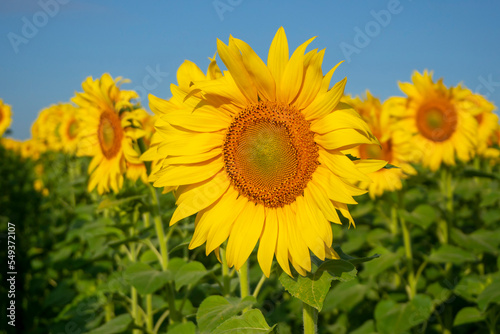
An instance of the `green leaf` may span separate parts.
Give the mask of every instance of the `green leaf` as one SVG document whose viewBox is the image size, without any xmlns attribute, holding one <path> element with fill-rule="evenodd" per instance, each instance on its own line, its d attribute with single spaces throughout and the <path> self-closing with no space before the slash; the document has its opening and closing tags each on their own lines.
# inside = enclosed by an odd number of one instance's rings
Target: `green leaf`
<svg viewBox="0 0 500 334">
<path fill-rule="evenodd" d="M 361 159 L 350 154 L 346 154 L 347 157 L 352 161 L 360 160 Z"/>
<path fill-rule="evenodd" d="M 348 255 L 344 253 L 340 246 L 335 246 L 333 247 L 341 259 L 349 262 L 355 265 L 362 263 L 367 262 L 380 257 L 380 255 L 379 254 L 375 254 L 371 256 L 368 257 L 358 258 Z"/>
<path fill-rule="evenodd" d="M 480 310 L 485 311 L 490 303 L 495 303 L 500 304 L 500 281 L 496 280 L 495 280 L 489 285 L 488 285 L 478 297 L 477 302 L 478 306 Z"/>
<path fill-rule="evenodd" d="M 473 307 L 464 307 L 459 311 L 455 317 L 453 324 L 453 326 L 459 326 L 463 324 L 476 322 L 483 321 L 485 318 L 477 308 Z"/>
<path fill-rule="evenodd" d="M 105 324 L 87 333 L 88 334 L 108 334 L 121 333 L 127 330 L 132 321 L 132 317 L 128 314 L 122 314 L 105 323 Z"/>
<path fill-rule="evenodd" d="M 397 168 L 399 169 L 400 167 L 387 163 L 383 168 L 386 169 L 390 169 Z"/>
<path fill-rule="evenodd" d="M 427 204 L 421 204 L 414 209 L 410 214 L 405 210 L 402 209 L 398 210 L 399 215 L 407 221 L 419 226 L 421 226 L 424 230 L 428 228 L 432 223 L 437 221 L 438 215 L 437 210 L 433 207 Z"/>
<path fill-rule="evenodd" d="M 347 312 L 354 308 L 358 304 L 365 298 L 365 295 L 369 289 L 368 286 L 361 284 L 358 279 L 354 279 L 347 282 L 341 282 L 328 292 L 324 302 L 323 312 L 327 312 L 336 309 Z"/>
<path fill-rule="evenodd" d="M 376 334 L 374 323 L 374 321 L 372 320 L 367 320 L 366 322 L 355 330 L 350 332 L 350 334 Z"/>
<path fill-rule="evenodd" d="M 125 270 L 124 277 L 130 284 L 136 288 L 139 294 L 150 294 L 156 291 L 161 288 L 169 281 L 173 280 L 173 276 L 171 272 L 168 271 L 164 272 L 159 271 L 153 268 L 146 264 L 138 262 L 131 265 Z"/>
<path fill-rule="evenodd" d="M 209 273 L 201 262 L 193 261 L 186 264 L 179 268 L 175 275 L 175 284 L 177 291 L 182 287 L 186 285 L 192 284 L 196 284 L 199 280 Z"/>
<path fill-rule="evenodd" d="M 456 286 L 454 287 L 453 292 L 459 296 L 471 302 L 476 303 L 477 297 L 479 295 L 483 292 L 487 284 L 485 276 L 481 276 L 472 274 L 473 275 L 468 275 L 462 278 Z"/>
<path fill-rule="evenodd" d="M 170 334 L 195 334 L 196 332 L 196 325 L 192 322 L 188 321 L 190 322 L 185 323 L 177 324 L 170 326 L 169 325 L 168 332 Z"/>
<path fill-rule="evenodd" d="M 211 333 L 221 324 L 228 319 L 236 315 L 244 309 L 253 305 L 257 300 L 252 296 L 248 296 L 241 300 L 238 298 L 230 297 L 226 298 L 219 296 L 208 296 L 200 305 L 196 317 L 199 329 L 201 333 Z"/>
<path fill-rule="evenodd" d="M 113 200 L 106 197 L 99 205 L 97 209 L 97 211 L 101 211 L 105 209 L 114 208 L 112 207 L 120 206 L 130 201 L 146 197 L 146 195 L 137 195 L 129 197 L 120 199 Z"/>
<path fill-rule="evenodd" d="M 292 278 L 284 272 L 280 275 L 279 279 L 284 288 L 293 296 L 321 311 L 325 297 L 330 289 L 332 280 L 348 281 L 354 278 L 356 273 L 355 267 L 349 262 L 342 260 L 329 260 L 320 265 L 316 272 L 312 273 L 308 273 L 305 277 L 300 275 L 296 278 Z"/>
<path fill-rule="evenodd" d="M 402 257 L 404 253 L 404 250 L 401 246 L 395 253 L 381 246 L 373 249 L 370 253 L 381 254 L 380 258 L 376 261 L 365 263 L 363 271 L 360 272 L 360 276 L 363 278 L 375 277 L 381 273 L 394 266 Z"/>
<path fill-rule="evenodd" d="M 238 334 L 240 333 L 245 334 L 270 333 L 273 329 L 267 323 L 263 315 L 260 310 L 256 309 L 252 309 L 244 313 L 240 316 L 235 316 L 227 320 L 217 327 L 212 333 L 213 334 L 233 333 Z"/>
<path fill-rule="evenodd" d="M 461 264 L 465 262 L 472 262 L 477 261 L 477 258 L 470 252 L 462 249 L 455 246 L 445 244 L 436 250 L 433 250 L 430 255 L 428 261 L 434 263 L 446 263 Z"/>
<path fill-rule="evenodd" d="M 402 333 L 422 323 L 428 319 L 432 312 L 432 299 L 426 295 L 416 295 L 410 302 L 402 304 L 392 300 L 384 300 L 378 303 L 375 309 L 375 319 L 378 333 L 383 334 L 395 334 Z"/>
<path fill-rule="evenodd" d="M 486 207 L 491 206 L 498 203 L 499 200 L 500 202 L 500 191 L 494 191 L 489 193 L 482 198 L 480 206 L 482 207 Z"/>
<path fill-rule="evenodd" d="M 492 179 L 498 179 L 500 178 L 496 175 L 492 173 L 488 173 L 480 170 L 470 169 L 464 169 L 462 174 L 466 177 L 480 177 Z"/>
</svg>

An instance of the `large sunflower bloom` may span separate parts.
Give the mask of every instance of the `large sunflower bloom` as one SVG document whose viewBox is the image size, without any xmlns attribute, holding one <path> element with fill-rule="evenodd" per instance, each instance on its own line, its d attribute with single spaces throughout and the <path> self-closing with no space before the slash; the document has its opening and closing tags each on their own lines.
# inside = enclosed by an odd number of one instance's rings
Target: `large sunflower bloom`
<svg viewBox="0 0 500 334">
<path fill-rule="evenodd" d="M 461 161 L 468 161 L 473 156 L 476 145 L 477 123 L 473 116 L 469 111 L 462 108 L 458 103 L 462 97 L 460 92 L 446 87 L 441 79 L 433 83 L 432 72 L 424 71 L 423 75 L 415 71 L 412 77 L 413 83 L 399 83 L 400 88 L 408 97 L 391 97 L 386 103 L 392 115 L 399 119 L 397 123 L 402 130 L 413 134 L 412 141 L 413 148 L 412 160 L 421 162 L 425 166 L 435 172 L 443 163 L 447 165 L 455 165 L 455 154 Z"/>
<path fill-rule="evenodd" d="M 8 129 L 12 121 L 12 117 L 11 106 L 4 103 L 2 99 L 0 99 L 0 136 L 2 136 L 4 132 Z"/>
<path fill-rule="evenodd" d="M 369 126 L 371 131 L 380 141 L 380 145 L 370 144 L 363 144 L 346 152 L 363 159 L 382 159 L 399 168 L 381 169 L 368 175 L 373 182 L 361 182 L 359 186 L 364 189 L 368 189 L 371 199 L 380 196 L 386 191 L 390 192 L 402 189 L 402 180 L 416 173 L 415 169 L 411 165 L 408 161 L 412 151 L 410 141 L 411 137 L 408 132 L 404 131 L 395 127 L 390 117 L 390 110 L 383 107 L 379 99 L 373 96 L 367 90 L 365 98 L 345 96 L 343 100 L 354 108 L 363 118 Z"/>
<path fill-rule="evenodd" d="M 117 193 L 123 186 L 123 175 L 126 171 L 127 163 L 140 164 L 139 154 L 134 148 L 134 142 L 145 134 L 140 128 L 140 123 L 137 119 L 138 115 L 134 111 L 139 107 L 131 101 L 139 96 L 134 91 L 120 90 L 120 84 L 125 81 L 118 77 L 115 81 L 107 72 L 99 79 L 88 78 L 81 84 L 84 92 L 76 94 L 72 101 L 82 109 L 78 113 L 79 126 L 77 156 L 92 156 L 93 158 L 89 166 L 89 174 L 91 174 L 88 186 L 88 191 L 92 191 L 96 187 L 99 194 L 112 190 Z"/>
<path fill-rule="evenodd" d="M 274 255 L 285 272 L 292 276 L 289 263 L 302 275 L 311 270 L 310 250 L 321 259 L 339 257 L 332 248 L 332 232 L 330 222 L 341 224 L 337 210 L 353 224 L 347 205 L 357 203 L 352 197 L 366 192 L 353 185 L 361 180 L 370 180 L 366 174 L 385 166 L 385 161 L 352 161 L 341 152 L 361 144 L 377 143 L 366 124 L 354 110 L 339 101 L 344 92 L 345 79 L 328 89 L 334 68 L 323 77 L 321 67 L 324 51 L 314 50 L 304 54 L 311 39 L 298 47 L 290 57 L 284 29 L 280 27 L 271 45 L 266 65 L 244 41 L 230 37 L 228 46 L 217 40 L 217 53 L 228 69 L 221 74 L 211 62 L 214 75 L 210 73 L 206 76 L 192 63 L 179 69 L 179 86 L 171 85 L 172 96 L 171 102 L 150 96 L 151 109 L 157 112 L 156 130 L 161 139 L 152 152 L 164 161 L 152 177 L 155 187 L 176 187 L 177 207 L 170 224 L 196 213 L 195 230 L 189 248 L 195 248 L 206 242 L 206 253 L 217 251 L 220 245 L 227 239 L 226 256 L 228 265 L 238 270 L 247 260 L 259 240 L 257 257 L 264 274 L 269 277 Z M 190 87 L 187 92 L 180 87 Z"/>
</svg>

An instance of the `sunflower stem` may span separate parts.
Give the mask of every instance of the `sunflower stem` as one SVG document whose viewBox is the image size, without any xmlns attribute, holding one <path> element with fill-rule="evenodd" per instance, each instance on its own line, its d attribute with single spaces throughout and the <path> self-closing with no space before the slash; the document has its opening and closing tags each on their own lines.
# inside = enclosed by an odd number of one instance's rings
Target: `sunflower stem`
<svg viewBox="0 0 500 334">
<path fill-rule="evenodd" d="M 304 302 L 303 303 L 303 316 L 304 334 L 313 334 L 317 333 L 318 310 Z"/>
<path fill-rule="evenodd" d="M 225 296 L 229 296 L 230 292 L 230 286 L 231 278 L 229 272 L 229 268 L 227 264 L 226 254 L 225 249 L 221 247 L 220 250 L 220 254 L 222 262 L 222 266 L 223 284 L 223 295 Z"/>
<path fill-rule="evenodd" d="M 258 295 L 266 279 L 266 276 L 263 274 L 256 287 L 252 295 L 253 295 L 253 297 L 257 298 Z"/>
<path fill-rule="evenodd" d="M 238 272 L 239 276 L 240 286 L 240 295 L 241 299 L 243 299 L 247 296 L 249 295 L 249 281 L 248 276 L 249 278 L 248 267 L 248 261 L 243 264 L 243 265 Z"/>
<path fill-rule="evenodd" d="M 162 221 L 159 211 L 159 202 L 156 190 L 154 187 L 148 184 L 152 197 L 153 220 L 155 227 L 158 240 L 160 248 L 160 252 L 162 259 L 161 264 L 163 272 L 167 270 L 169 261 L 168 256 L 168 252 L 167 241 L 166 239 Z"/>
<path fill-rule="evenodd" d="M 412 300 L 416 294 L 416 287 L 417 283 L 414 270 L 413 257 L 411 238 L 406 220 L 402 216 L 398 215 L 398 208 L 403 209 L 404 205 L 403 193 L 398 191 L 398 204 L 393 206 L 393 213 L 397 222 L 398 218 L 400 223 L 402 233 L 405 250 L 405 256 L 407 261 L 408 271 L 408 276 L 407 280 L 409 285 L 406 287 L 409 299 Z"/>
<path fill-rule="evenodd" d="M 153 311 L 152 298 L 152 294 L 148 294 L 147 296 L 146 294 L 146 327 L 148 331 L 148 332 L 152 333 L 153 331 L 154 322 L 153 321 Z"/>
</svg>

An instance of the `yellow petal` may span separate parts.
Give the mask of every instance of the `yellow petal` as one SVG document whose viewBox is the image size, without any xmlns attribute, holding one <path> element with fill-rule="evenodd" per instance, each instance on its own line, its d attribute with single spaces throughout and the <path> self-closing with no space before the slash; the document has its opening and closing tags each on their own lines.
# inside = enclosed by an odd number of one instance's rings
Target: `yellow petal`
<svg viewBox="0 0 500 334">
<path fill-rule="evenodd" d="M 258 252 L 257 256 L 259 264 L 265 276 L 269 278 L 273 259 L 275 253 L 278 235 L 278 225 L 276 209 L 271 209 L 267 208 L 266 211 L 266 217 L 263 229 L 260 238 Z"/>
<path fill-rule="evenodd" d="M 216 209 L 212 210 L 209 218 L 212 222 L 208 235 L 206 249 L 207 254 L 220 245 L 227 239 L 232 230 L 234 223 L 248 201 L 246 198 L 239 196 L 239 193 L 231 187 L 221 200 Z"/>
<path fill-rule="evenodd" d="M 319 259 L 324 260 L 325 256 L 324 239 L 321 237 L 326 235 L 326 230 L 324 229 L 324 225 L 312 218 L 309 214 L 309 210 L 303 196 L 299 196 L 296 201 L 297 203 L 297 221 L 299 230 L 307 246 Z"/>
<path fill-rule="evenodd" d="M 171 226 L 180 220 L 190 216 L 207 207 L 216 201 L 226 191 L 230 184 L 224 172 L 221 172 L 209 179 L 198 183 L 187 185 L 179 187 L 177 193 L 179 194 L 176 203 L 177 207 L 170 221 L 170 226 Z"/>
<path fill-rule="evenodd" d="M 342 129 L 334 131 L 321 135 L 315 136 L 315 141 L 324 148 L 328 150 L 346 150 L 357 146 L 361 144 L 379 144 L 377 138 L 370 138 L 363 134 L 353 129 Z"/>
<path fill-rule="evenodd" d="M 227 262 L 229 267 L 234 266 L 236 270 L 239 270 L 245 263 L 252 252 L 262 232 L 265 218 L 265 210 L 263 205 L 256 204 L 248 200 L 245 207 L 236 220 L 231 231 L 228 241 L 227 248 Z"/>
<path fill-rule="evenodd" d="M 266 65 L 247 43 L 241 40 L 233 38 L 233 41 L 241 52 L 243 62 L 253 82 L 257 88 L 259 95 L 270 101 L 274 101 L 276 96 L 276 85 L 273 77 L 269 69 Z"/>
<path fill-rule="evenodd" d="M 325 93 L 318 94 L 311 104 L 303 110 L 304 115 L 307 120 L 311 120 L 324 117 L 328 114 L 332 112 L 339 102 L 343 95 L 346 82 L 346 78 L 336 84 L 332 89 Z"/>
<path fill-rule="evenodd" d="M 250 76 L 247 71 L 244 64 L 243 65 L 242 57 L 230 36 L 229 46 L 227 46 L 217 38 L 217 50 L 220 57 L 226 66 L 229 72 L 231 73 L 236 84 L 239 88 L 241 92 L 247 99 L 251 103 L 258 103 L 257 90 L 252 81 Z"/>
<path fill-rule="evenodd" d="M 277 32 L 271 44 L 268 55 L 267 64 L 269 70 L 273 76 L 276 83 L 280 83 L 286 66 L 289 60 L 289 51 L 288 44 L 285 32 L 283 28 L 284 27 L 280 27 Z"/>
<path fill-rule="evenodd" d="M 162 170 L 162 175 L 154 182 L 154 186 L 157 187 L 172 186 L 190 184 L 200 182 L 206 180 L 219 172 L 223 168 L 224 164 L 222 158 L 216 158 L 206 163 L 201 163 L 182 166 L 169 166 Z"/>
<path fill-rule="evenodd" d="M 291 271 L 289 266 L 288 253 L 288 230 L 287 226 L 288 222 L 287 222 L 281 207 L 278 207 L 276 213 L 277 211 L 278 229 L 278 238 L 276 248 L 276 258 L 281 268 L 290 276 L 292 276 Z"/>
<path fill-rule="evenodd" d="M 313 55 L 309 63 L 306 68 L 305 73 L 304 79 L 301 90 L 294 103 L 299 109 L 303 109 L 307 107 L 316 97 L 321 86 L 322 76 L 322 71 L 321 67 L 324 55 L 325 50 L 323 50 L 318 53 Z"/>
<path fill-rule="evenodd" d="M 277 88 L 278 92 L 277 96 L 279 101 L 286 103 L 291 103 L 296 97 L 299 92 L 302 85 L 303 78 L 304 64 L 304 54 L 307 47 L 315 38 L 314 36 L 301 45 L 295 50 L 287 64 L 286 64 L 280 84 Z"/>
</svg>

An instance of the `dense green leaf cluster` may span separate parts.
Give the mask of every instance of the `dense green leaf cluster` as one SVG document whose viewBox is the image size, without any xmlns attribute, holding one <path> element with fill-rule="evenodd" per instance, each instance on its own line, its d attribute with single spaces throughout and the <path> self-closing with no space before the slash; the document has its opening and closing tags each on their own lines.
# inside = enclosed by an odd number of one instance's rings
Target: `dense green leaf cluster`
<svg viewBox="0 0 500 334">
<path fill-rule="evenodd" d="M 8 221 L 16 223 L 18 272 L 17 317 L 21 332 L 32 333 L 271 333 L 300 333 L 302 329 L 302 301 L 319 311 L 319 333 L 493 333 L 500 329 L 500 261 L 498 257 L 500 241 L 500 194 L 499 167 L 477 160 L 475 168 L 462 166 L 433 173 L 420 169 L 418 175 L 407 180 L 403 191 L 387 194 L 374 201 L 363 195 L 351 209 L 358 228 L 333 226 L 335 248 L 341 259 L 321 261 L 313 256 L 313 271 L 305 277 L 296 274 L 292 278 L 275 266 L 269 279 L 264 280 L 255 256 L 250 257 L 249 275 L 250 295 L 240 299 L 238 274 L 211 255 L 207 257 L 204 248 L 187 249 L 194 230 L 194 217 L 186 218 L 170 228 L 168 223 L 176 206 L 173 194 L 160 195 L 158 203 L 146 184 L 128 182 L 120 193 L 101 196 L 86 191 L 88 161 L 56 153 L 46 153 L 37 163 L 0 148 L 0 222 L 3 230 Z M 162 254 L 155 218 L 157 212 L 165 230 L 167 254 Z M 42 194 L 32 187 L 36 178 L 41 178 L 49 194 Z M 36 175 L 34 168 L 43 164 L 43 176 Z M 446 186 L 452 186 L 453 198 L 447 197 Z"/>
</svg>

